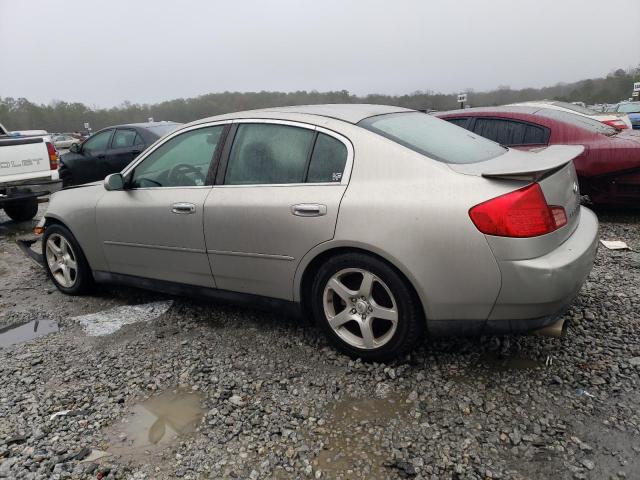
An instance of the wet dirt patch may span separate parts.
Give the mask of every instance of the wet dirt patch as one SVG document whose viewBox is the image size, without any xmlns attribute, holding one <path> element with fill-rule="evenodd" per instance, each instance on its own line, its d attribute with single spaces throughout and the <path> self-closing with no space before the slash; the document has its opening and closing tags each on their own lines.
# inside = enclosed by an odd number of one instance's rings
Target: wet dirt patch
<svg viewBox="0 0 640 480">
<path fill-rule="evenodd" d="M 336 479 L 341 478 L 348 479 L 397 477 L 397 473 L 385 466 L 385 462 L 391 457 L 388 446 L 383 444 L 384 431 L 404 421 L 408 416 L 410 405 L 402 395 L 390 395 L 385 398 L 350 398 L 337 402 L 332 408 L 329 419 L 324 425 L 315 429 L 314 433 L 323 435 L 325 445 L 314 461 L 316 469 L 322 471 L 322 478 Z"/>
<path fill-rule="evenodd" d="M 14 324 L 6 327 L 0 328 L 0 348 L 5 348 L 12 345 L 32 340 L 58 331 L 58 326 L 57 322 L 51 320 L 44 319 L 40 320 L 34 320 L 22 323 Z"/>
<path fill-rule="evenodd" d="M 108 449 L 109 453 L 137 463 L 145 463 L 154 462 L 149 457 L 156 456 L 161 457 L 162 450 L 180 438 L 194 433 L 204 413 L 201 406 L 201 395 L 190 391 L 182 391 L 178 390 L 166 392 L 142 402 L 134 404 L 122 421 L 110 427 L 107 432 L 107 437 L 110 445 Z"/>
</svg>

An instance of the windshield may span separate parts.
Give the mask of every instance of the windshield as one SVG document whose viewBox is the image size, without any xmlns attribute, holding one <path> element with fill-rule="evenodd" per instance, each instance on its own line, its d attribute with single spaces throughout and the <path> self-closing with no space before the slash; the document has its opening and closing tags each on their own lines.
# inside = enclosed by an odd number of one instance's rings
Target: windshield
<svg viewBox="0 0 640 480">
<path fill-rule="evenodd" d="M 165 125 L 157 125 L 149 127 L 145 127 L 146 129 L 160 137 L 162 137 L 172 132 L 182 125 L 178 123 L 168 123 Z"/>
<path fill-rule="evenodd" d="M 589 131 L 595 133 L 611 136 L 617 133 L 616 129 L 598 121 L 587 117 L 559 110 L 543 109 L 535 113 L 538 115 L 559 120 Z"/>
<path fill-rule="evenodd" d="M 358 125 L 426 156 L 445 163 L 464 164 L 481 162 L 496 157 L 505 153 L 507 149 L 496 143 L 474 134 L 467 130 L 432 116 L 417 112 L 410 112 L 381 115 L 372 117 L 362 120 Z"/>
<path fill-rule="evenodd" d="M 633 103 L 619 104 L 617 111 L 623 113 L 640 113 L 640 102 L 635 102 Z"/>
<path fill-rule="evenodd" d="M 599 113 L 594 110 L 577 105 L 572 103 L 557 101 L 551 103 L 552 105 L 568 109 L 584 115 L 593 115 Z"/>
</svg>

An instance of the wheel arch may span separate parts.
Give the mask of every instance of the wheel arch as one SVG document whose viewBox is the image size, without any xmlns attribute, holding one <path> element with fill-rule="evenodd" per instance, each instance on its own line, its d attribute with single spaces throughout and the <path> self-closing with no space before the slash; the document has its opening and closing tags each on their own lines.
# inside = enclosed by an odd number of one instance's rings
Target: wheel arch
<svg viewBox="0 0 640 480">
<path fill-rule="evenodd" d="M 346 253 L 359 253 L 369 255 L 382 261 L 394 269 L 407 284 L 417 300 L 426 322 L 428 310 L 425 298 L 419 294 L 415 286 L 416 280 L 400 262 L 389 254 L 369 245 L 350 243 L 332 243 L 320 245 L 306 254 L 298 267 L 294 280 L 294 300 L 300 303 L 304 311 L 309 311 L 309 302 L 313 278 L 322 264 L 328 259 L 334 256 Z"/>
</svg>

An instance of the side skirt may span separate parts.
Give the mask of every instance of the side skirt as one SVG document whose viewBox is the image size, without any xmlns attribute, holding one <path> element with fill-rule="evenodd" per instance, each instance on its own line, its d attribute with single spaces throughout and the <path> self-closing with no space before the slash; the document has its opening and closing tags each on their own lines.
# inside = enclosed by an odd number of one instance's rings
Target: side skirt
<svg viewBox="0 0 640 480">
<path fill-rule="evenodd" d="M 98 283 L 121 285 L 149 290 L 177 296 L 192 297 L 216 301 L 228 304 L 243 305 L 267 311 L 280 311 L 294 317 L 303 317 L 302 306 L 296 302 L 255 295 L 210 288 L 167 281 L 101 271 L 93 271 L 93 278 Z"/>
</svg>

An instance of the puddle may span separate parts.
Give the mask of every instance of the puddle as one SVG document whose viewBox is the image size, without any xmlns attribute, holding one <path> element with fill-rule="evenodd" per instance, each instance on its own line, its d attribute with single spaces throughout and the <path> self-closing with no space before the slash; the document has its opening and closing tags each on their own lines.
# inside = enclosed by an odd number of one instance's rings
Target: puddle
<svg viewBox="0 0 640 480">
<path fill-rule="evenodd" d="M 170 444 L 177 438 L 194 432 L 204 414 L 201 405 L 201 396 L 195 392 L 167 392 L 135 405 L 131 408 L 125 418 L 119 423 L 113 426 L 108 433 L 111 445 L 109 452 L 118 455 L 128 457 L 146 454 L 150 450 Z"/>
<path fill-rule="evenodd" d="M 381 444 L 382 434 L 391 424 L 404 421 L 408 414 L 410 407 L 403 397 L 393 395 L 383 399 L 373 398 L 350 398 L 336 403 L 328 420 L 320 432 L 327 437 L 323 440 L 326 447 L 320 451 L 314 462 L 316 468 L 323 471 L 323 477 L 332 478 L 342 475 L 346 478 L 385 478 L 393 473 L 383 463 L 391 458 L 391 453 Z M 355 471 L 364 472 L 364 466 L 368 466 L 368 472 L 361 477 L 356 476 Z"/>
<path fill-rule="evenodd" d="M 0 328 L 0 347 L 2 348 L 35 339 L 58 331 L 58 327 L 57 322 L 50 320 L 42 319 L 44 320 L 36 320 L 6 327 Z"/>
<path fill-rule="evenodd" d="M 494 353 L 486 353 L 481 355 L 476 365 L 476 368 L 485 369 L 489 371 L 496 372 L 533 369 L 544 366 L 542 363 L 532 359 L 524 357 L 502 357 Z"/>
<path fill-rule="evenodd" d="M 110 335 L 126 325 L 141 322 L 149 321 L 154 319 L 167 312 L 173 302 L 172 300 L 136 305 L 126 305 L 95 313 L 74 317 L 71 320 L 78 321 L 88 336 L 97 336 Z"/>
</svg>

